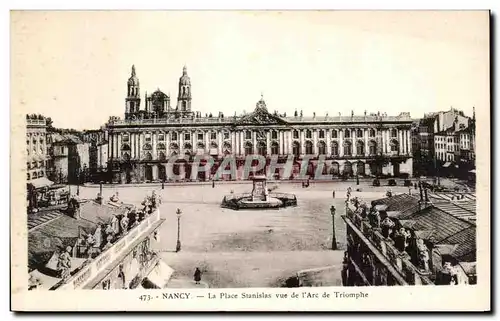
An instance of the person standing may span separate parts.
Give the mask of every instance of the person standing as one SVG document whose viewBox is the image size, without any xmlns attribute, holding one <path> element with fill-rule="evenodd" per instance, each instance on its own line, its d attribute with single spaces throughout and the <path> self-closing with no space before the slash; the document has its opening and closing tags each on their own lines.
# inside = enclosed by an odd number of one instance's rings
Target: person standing
<svg viewBox="0 0 500 321">
<path fill-rule="evenodd" d="M 348 253 L 346 250 L 344 253 L 344 257 L 342 263 L 341 277 L 343 286 L 347 286 L 348 272 L 349 262 Z"/>
<path fill-rule="evenodd" d="M 195 284 L 200 284 L 201 278 L 202 273 L 198 267 L 197 267 L 194 274 L 194 278 Z"/>
</svg>

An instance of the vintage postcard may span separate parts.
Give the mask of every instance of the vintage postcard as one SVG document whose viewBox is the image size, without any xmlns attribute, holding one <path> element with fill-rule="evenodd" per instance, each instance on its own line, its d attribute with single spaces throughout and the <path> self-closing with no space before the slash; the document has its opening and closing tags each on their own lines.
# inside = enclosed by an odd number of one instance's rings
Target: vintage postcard
<svg viewBox="0 0 500 321">
<path fill-rule="evenodd" d="M 490 11 L 11 11 L 11 294 L 13 311 L 490 311 Z"/>
</svg>

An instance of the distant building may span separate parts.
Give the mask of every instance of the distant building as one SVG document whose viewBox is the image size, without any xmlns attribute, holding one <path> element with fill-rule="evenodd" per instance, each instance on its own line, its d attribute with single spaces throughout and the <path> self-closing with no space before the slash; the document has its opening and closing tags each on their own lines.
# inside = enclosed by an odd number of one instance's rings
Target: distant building
<svg viewBox="0 0 500 321">
<path fill-rule="evenodd" d="M 475 222 L 476 210 L 474 194 L 464 193 L 435 194 L 420 190 L 415 195 L 401 194 L 372 202 L 370 207 L 347 205 L 347 214 L 343 217 L 347 227 L 347 268 L 344 273 L 347 286 L 372 285 L 432 285 L 475 284 L 477 280 L 475 268 L 476 264 L 476 227 Z"/>
<path fill-rule="evenodd" d="M 51 158 L 50 163 L 50 176 L 53 181 L 60 183 L 64 183 L 77 184 L 78 182 L 83 183 L 89 164 L 89 144 L 83 142 L 80 138 L 73 134 L 50 133 L 50 154 Z"/>
<path fill-rule="evenodd" d="M 402 113 L 398 116 L 389 116 L 380 114 L 346 115 L 303 116 L 302 111 L 289 115 L 269 111 L 263 97 L 258 101 L 253 112 L 241 115 L 227 116 L 222 113 L 203 115 L 193 110 L 192 100 L 193 96 L 191 80 L 185 66 L 178 84 L 177 103 L 172 107 L 170 96 L 158 90 L 141 98 L 139 80 L 133 65 L 131 75 L 127 82 L 127 95 L 125 99 L 125 120 L 112 116 L 106 126 L 108 133 L 107 154 L 111 181 L 124 183 L 162 181 L 173 179 L 167 176 L 167 166 L 171 166 L 174 173 L 187 179 L 208 180 L 215 174 L 225 156 L 230 155 L 236 158 L 237 172 L 241 172 L 247 155 L 258 154 L 266 157 L 269 164 L 271 154 L 286 160 L 287 155 L 293 155 L 295 163 L 294 170 L 297 174 L 302 165 L 307 166 L 307 175 L 314 177 L 319 157 L 324 155 L 326 162 L 322 174 L 335 176 L 376 175 L 384 174 L 393 176 L 412 175 L 413 161 L 410 131 L 412 122 L 409 113 Z M 216 160 L 208 177 L 205 172 L 192 174 L 192 160 L 197 155 L 209 155 Z M 168 159 L 175 154 L 185 156 L 174 164 L 168 164 Z M 303 162 L 307 155 L 313 156 L 308 163 Z M 141 101 L 146 107 L 141 110 Z M 287 180 L 291 177 L 280 177 Z"/>
<path fill-rule="evenodd" d="M 104 128 L 100 128 L 102 129 L 84 131 L 83 135 L 83 139 L 85 143 L 89 144 L 89 181 L 97 183 L 101 181 L 110 181 L 107 177 L 108 155 L 108 141 L 107 143 L 108 135 L 108 131 Z"/>
<path fill-rule="evenodd" d="M 427 114 L 413 126 L 412 133 L 412 142 L 414 153 L 414 170 L 417 175 L 424 175 L 441 176 L 451 174 L 448 170 L 440 170 L 445 164 L 444 168 L 455 167 L 462 157 L 459 155 L 470 155 L 467 153 L 462 151 L 460 138 L 462 137 L 464 147 L 466 146 L 471 155 L 475 153 L 469 150 L 472 145 L 466 143 L 467 136 L 470 140 L 472 135 L 475 137 L 475 127 L 470 127 L 475 120 L 468 117 L 461 111 L 451 108 L 450 110 Z M 462 131 L 462 136 L 457 132 Z M 473 129 L 474 134 L 470 134 Z"/>
<path fill-rule="evenodd" d="M 27 136 L 26 140 L 27 162 L 27 182 L 33 185 L 37 188 L 46 186 L 51 183 L 46 177 L 47 145 L 47 130 L 46 121 L 43 116 L 35 115 L 27 115 L 26 119 L 27 123 Z"/>
</svg>

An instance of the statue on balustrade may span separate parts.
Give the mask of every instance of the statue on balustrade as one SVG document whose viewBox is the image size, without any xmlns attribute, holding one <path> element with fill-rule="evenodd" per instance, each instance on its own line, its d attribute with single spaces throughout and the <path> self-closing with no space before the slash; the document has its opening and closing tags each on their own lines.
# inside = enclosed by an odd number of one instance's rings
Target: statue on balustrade
<svg viewBox="0 0 500 321">
<path fill-rule="evenodd" d="M 422 271 L 427 272 L 429 272 L 429 252 L 427 247 L 422 239 L 417 239 L 417 246 L 419 258 L 419 267 Z"/>
<path fill-rule="evenodd" d="M 380 212 L 376 210 L 372 210 L 368 216 L 369 221 L 371 226 L 374 228 L 380 228 L 381 226 L 381 221 Z"/>
</svg>

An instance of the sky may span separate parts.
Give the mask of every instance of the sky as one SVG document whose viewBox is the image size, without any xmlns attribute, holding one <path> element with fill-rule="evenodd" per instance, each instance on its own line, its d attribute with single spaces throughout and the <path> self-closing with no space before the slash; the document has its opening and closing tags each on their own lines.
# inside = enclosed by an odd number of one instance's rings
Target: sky
<svg viewBox="0 0 500 321">
<path fill-rule="evenodd" d="M 174 11 L 77 11 L 11 12 L 11 111 L 17 114 L 39 113 L 52 118 L 56 127 L 83 129 L 98 129 L 111 115 L 124 117 L 126 86 L 133 63 L 140 81 L 141 96 L 159 89 L 171 96 L 171 105 L 175 106 L 179 78 L 185 64 L 192 83 L 192 110 L 206 113 L 231 115 L 252 111 L 262 93 L 269 110 L 292 115 L 295 110 L 303 110 L 304 115 L 339 115 L 385 112 L 390 116 L 409 111 L 414 118 L 422 117 L 424 113 L 455 108 L 471 116 L 473 106 L 478 110 L 489 110 L 489 17 L 487 11 L 420 11 L 416 12 L 338 11 L 250 11 L 246 12 Z"/>
</svg>

